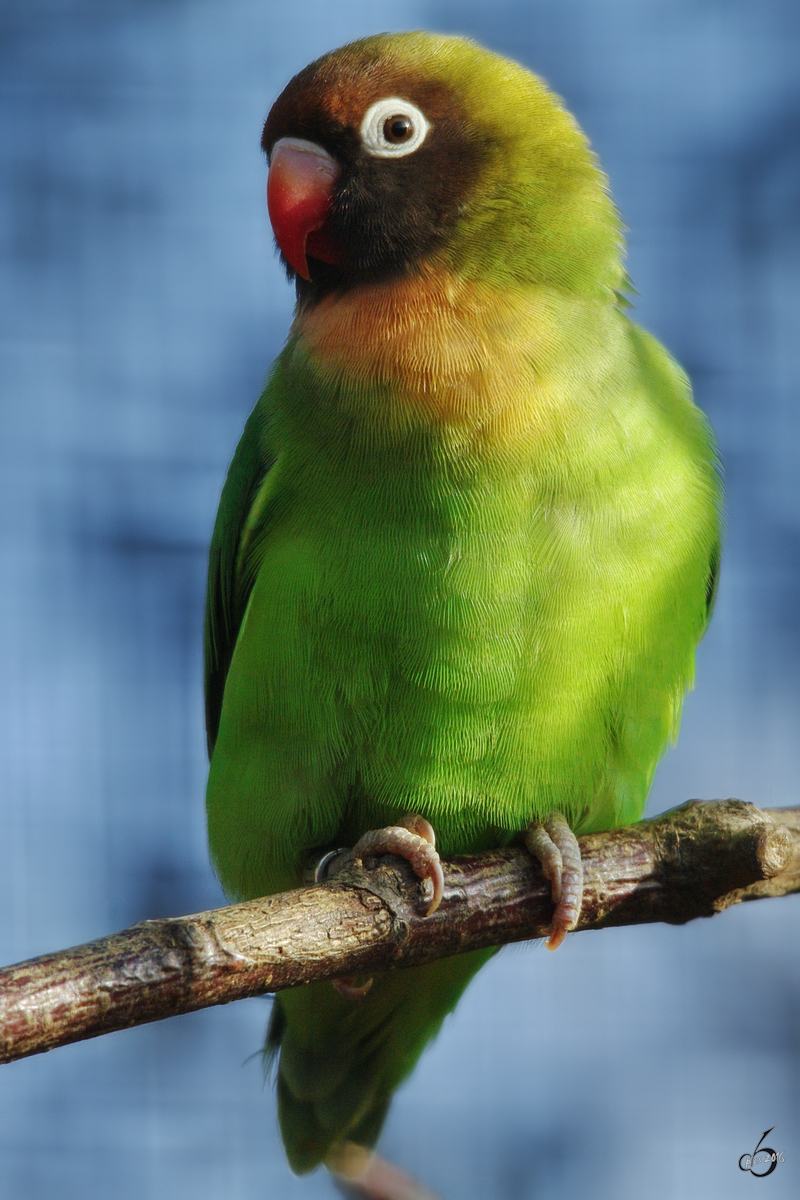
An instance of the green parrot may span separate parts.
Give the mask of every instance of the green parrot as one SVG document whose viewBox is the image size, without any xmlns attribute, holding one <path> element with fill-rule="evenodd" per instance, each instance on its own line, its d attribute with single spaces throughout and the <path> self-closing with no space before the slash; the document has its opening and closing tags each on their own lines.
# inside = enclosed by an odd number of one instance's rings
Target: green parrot
<svg viewBox="0 0 800 1200">
<path fill-rule="evenodd" d="M 463 38 L 407 33 L 371 37 L 323 56 L 292 79 L 268 114 L 261 143 L 269 159 L 268 204 L 276 241 L 298 295 L 294 324 L 238 446 L 223 491 L 211 548 L 206 627 L 207 722 L 211 762 L 207 801 L 210 854 L 228 896 L 241 900 L 300 886 L 308 859 L 348 846 L 356 857 L 393 852 L 410 860 L 435 908 L 443 886 L 439 856 L 479 852 L 522 836 L 553 884 L 553 949 L 578 920 L 583 882 L 577 836 L 639 819 L 657 762 L 677 732 L 684 693 L 692 684 L 695 649 L 710 616 L 718 564 L 721 494 L 713 437 L 681 370 L 660 345 L 627 318 L 620 220 L 586 136 L 541 79 Z M 480 951 L 414 968 L 284 990 L 275 999 L 267 1046 L 276 1055 L 279 1117 L 290 1166 L 303 1173 L 323 1161 L 337 1171 L 356 1147 L 374 1147 L 392 1096 L 490 951 Z"/>
</svg>

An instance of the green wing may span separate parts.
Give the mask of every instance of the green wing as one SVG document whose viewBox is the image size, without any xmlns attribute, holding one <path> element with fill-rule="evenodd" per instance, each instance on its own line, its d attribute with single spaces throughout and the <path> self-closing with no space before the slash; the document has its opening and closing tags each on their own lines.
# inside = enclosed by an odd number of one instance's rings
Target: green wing
<svg viewBox="0 0 800 1200">
<path fill-rule="evenodd" d="M 718 590 L 721 553 L 721 544 L 717 542 L 712 551 L 709 566 L 709 571 L 706 588 L 706 621 L 700 636 L 704 635 L 713 614 Z"/>
<path fill-rule="evenodd" d="M 254 572 L 242 568 L 254 515 L 260 506 L 256 503 L 264 481 L 275 460 L 267 445 L 268 411 L 266 390 L 247 422 L 231 463 L 222 493 L 210 547 L 204 638 L 206 723 L 209 756 L 213 750 L 217 735 L 226 679 L 241 623 L 253 584 Z"/>
</svg>

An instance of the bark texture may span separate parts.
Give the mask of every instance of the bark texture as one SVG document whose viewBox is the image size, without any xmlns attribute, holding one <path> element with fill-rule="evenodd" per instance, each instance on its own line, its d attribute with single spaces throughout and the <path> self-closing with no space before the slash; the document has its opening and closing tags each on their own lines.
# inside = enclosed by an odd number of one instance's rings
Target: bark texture
<svg viewBox="0 0 800 1200">
<path fill-rule="evenodd" d="M 405 861 L 388 857 L 371 869 L 350 867 L 326 883 L 186 917 L 143 922 L 114 935 L 0 970 L 0 1063 L 115 1030 L 316 980 L 416 964 L 471 949 L 547 936 L 552 909 L 548 884 L 524 848 L 510 848 L 444 861 L 445 887 L 441 907 L 428 918 L 421 884 Z M 654 819 L 580 839 L 585 875 L 584 899 L 578 930 L 660 921 L 675 924 L 714 914 L 735 903 L 800 891 L 800 808 L 761 810 L 740 800 L 689 802 Z"/>
</svg>

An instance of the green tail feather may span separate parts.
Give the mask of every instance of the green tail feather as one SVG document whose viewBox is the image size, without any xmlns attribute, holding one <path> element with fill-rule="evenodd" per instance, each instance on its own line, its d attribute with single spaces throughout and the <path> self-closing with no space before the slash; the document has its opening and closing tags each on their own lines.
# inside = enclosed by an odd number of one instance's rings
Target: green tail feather
<svg viewBox="0 0 800 1200">
<path fill-rule="evenodd" d="M 276 998 L 267 1036 L 266 1050 L 269 1058 L 280 1052 L 277 1085 L 279 1122 L 290 1166 L 297 1173 L 306 1173 L 325 1160 L 333 1147 L 346 1139 L 371 1148 L 378 1139 L 395 1088 L 413 1069 L 426 1044 L 436 1035 L 445 1016 L 453 1009 L 471 978 L 495 951 L 483 950 L 413 968 L 375 975 L 370 991 L 360 1000 L 344 999 L 328 981 L 282 992 Z"/>
</svg>

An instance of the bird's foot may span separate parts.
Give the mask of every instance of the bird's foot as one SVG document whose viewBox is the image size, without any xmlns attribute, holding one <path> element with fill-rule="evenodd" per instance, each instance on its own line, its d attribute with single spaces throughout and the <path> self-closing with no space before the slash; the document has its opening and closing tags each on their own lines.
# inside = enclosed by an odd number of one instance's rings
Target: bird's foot
<svg viewBox="0 0 800 1200">
<path fill-rule="evenodd" d="M 366 1200 L 442 1200 L 422 1184 L 391 1163 L 363 1147 L 352 1142 L 344 1142 L 335 1147 L 328 1156 L 325 1163 L 332 1172 L 343 1195 Z"/>
<path fill-rule="evenodd" d="M 342 850 L 329 853 L 318 864 L 314 876 L 316 882 L 331 876 L 352 863 L 363 863 L 364 858 L 383 855 L 396 855 L 408 861 L 420 879 L 432 881 L 433 893 L 426 915 L 431 915 L 439 906 L 443 894 L 444 878 L 440 859 L 435 847 L 435 833 L 429 822 L 417 814 L 406 814 L 396 825 L 366 832 L 351 850 Z"/>
<path fill-rule="evenodd" d="M 369 991 L 372 986 L 373 978 L 371 977 L 360 983 L 358 981 L 358 976 L 353 975 L 339 978 L 331 981 L 332 986 L 345 999 L 355 1000 L 362 999 Z"/>
<path fill-rule="evenodd" d="M 382 855 L 396 855 L 407 860 L 419 878 L 432 882 L 433 895 L 425 916 L 431 915 L 439 906 L 443 894 L 444 878 L 440 859 L 435 847 L 435 833 L 429 822 L 419 814 L 406 814 L 396 825 L 366 832 L 351 850 L 336 851 L 328 854 L 320 861 L 315 872 L 315 882 L 331 876 L 353 862 L 362 863 L 365 858 Z M 372 983 L 371 979 L 358 984 L 354 975 L 331 982 L 344 998 L 358 999 L 366 995 Z"/>
<path fill-rule="evenodd" d="M 362 862 L 367 857 L 381 855 L 396 855 L 407 860 L 419 878 L 431 881 L 433 892 L 426 916 L 431 915 L 439 906 L 443 894 L 444 878 L 440 859 L 435 847 L 435 833 L 429 822 L 422 816 L 411 813 L 404 816 L 396 825 L 368 832 L 361 837 L 352 850 L 352 860 Z"/>
<path fill-rule="evenodd" d="M 546 943 L 548 949 L 555 950 L 561 945 L 567 933 L 576 927 L 580 915 L 583 893 L 583 866 L 577 838 L 562 815 L 553 811 L 543 823 L 532 823 L 525 832 L 525 843 L 529 851 L 540 863 L 546 877 L 551 883 L 551 894 L 556 906 L 553 918 L 551 934 Z"/>
</svg>

